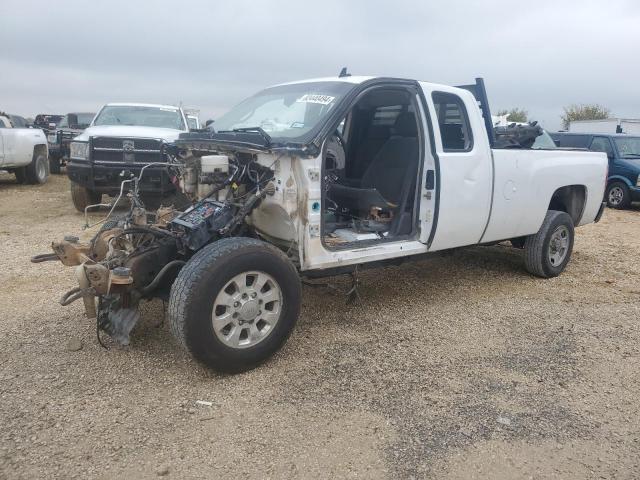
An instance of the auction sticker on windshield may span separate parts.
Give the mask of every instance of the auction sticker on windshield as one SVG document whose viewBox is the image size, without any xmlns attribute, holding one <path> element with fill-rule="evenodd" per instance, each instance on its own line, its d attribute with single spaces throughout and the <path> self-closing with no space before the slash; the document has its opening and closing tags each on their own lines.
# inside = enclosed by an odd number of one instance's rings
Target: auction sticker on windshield
<svg viewBox="0 0 640 480">
<path fill-rule="evenodd" d="M 306 94 L 295 101 L 301 103 L 312 103 L 326 105 L 330 104 L 336 98 L 333 96 L 324 95 L 316 94 Z"/>
</svg>

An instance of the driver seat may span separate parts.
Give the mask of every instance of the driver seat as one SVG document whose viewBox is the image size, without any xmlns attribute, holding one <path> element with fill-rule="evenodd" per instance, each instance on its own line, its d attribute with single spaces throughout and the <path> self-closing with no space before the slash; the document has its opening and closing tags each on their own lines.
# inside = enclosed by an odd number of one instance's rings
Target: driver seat
<svg viewBox="0 0 640 480">
<path fill-rule="evenodd" d="M 416 119 L 412 112 L 405 112 L 398 117 L 392 130 L 392 134 L 379 151 L 366 169 L 360 182 L 351 185 L 331 184 L 328 194 L 329 198 L 339 205 L 354 210 L 368 212 L 373 206 L 385 210 L 394 210 L 401 206 L 406 195 L 405 191 L 413 182 L 413 178 L 416 174 L 419 155 L 419 150 Z"/>
</svg>

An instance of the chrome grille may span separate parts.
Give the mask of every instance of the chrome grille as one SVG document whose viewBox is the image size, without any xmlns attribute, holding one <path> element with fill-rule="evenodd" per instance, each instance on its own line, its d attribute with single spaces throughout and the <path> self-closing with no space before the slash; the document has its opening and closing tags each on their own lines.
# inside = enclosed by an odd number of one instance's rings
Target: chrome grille
<svg viewBox="0 0 640 480">
<path fill-rule="evenodd" d="M 92 137 L 91 142 L 91 158 L 94 163 L 143 163 L 162 162 L 164 158 L 163 153 L 163 144 L 162 140 L 154 139 L 99 137 Z"/>
</svg>

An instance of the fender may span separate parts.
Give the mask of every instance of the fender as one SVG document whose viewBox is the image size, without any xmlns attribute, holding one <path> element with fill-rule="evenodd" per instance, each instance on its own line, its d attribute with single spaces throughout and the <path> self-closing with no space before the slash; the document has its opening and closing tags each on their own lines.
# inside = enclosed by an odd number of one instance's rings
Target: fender
<svg viewBox="0 0 640 480">
<path fill-rule="evenodd" d="M 607 178 L 607 185 L 614 181 L 622 181 L 630 188 L 635 188 L 636 186 L 627 178 L 623 176 L 619 175 L 615 174 L 617 175 L 612 175 Z"/>
</svg>

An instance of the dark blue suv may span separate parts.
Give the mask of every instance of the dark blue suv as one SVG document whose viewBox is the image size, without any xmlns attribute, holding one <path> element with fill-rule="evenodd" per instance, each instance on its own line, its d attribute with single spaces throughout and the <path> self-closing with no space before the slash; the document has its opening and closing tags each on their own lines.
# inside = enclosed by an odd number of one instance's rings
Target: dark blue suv
<svg viewBox="0 0 640 480">
<path fill-rule="evenodd" d="M 622 134 L 591 134 L 558 132 L 550 134 L 558 147 L 565 148 L 582 148 L 606 153 L 609 159 L 609 168 L 605 200 L 609 207 L 621 209 L 628 208 L 632 201 L 640 201 L 640 136 L 633 136 Z"/>
</svg>

